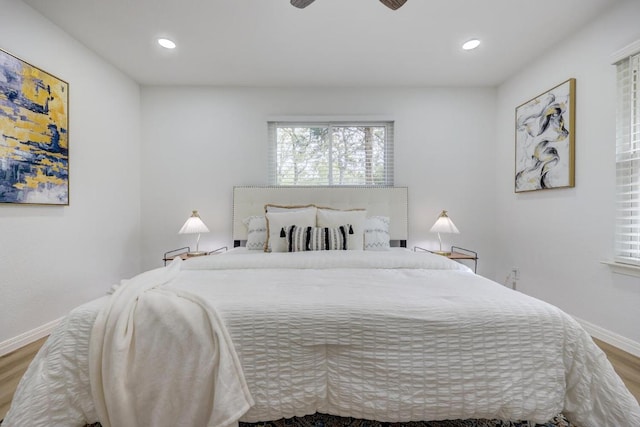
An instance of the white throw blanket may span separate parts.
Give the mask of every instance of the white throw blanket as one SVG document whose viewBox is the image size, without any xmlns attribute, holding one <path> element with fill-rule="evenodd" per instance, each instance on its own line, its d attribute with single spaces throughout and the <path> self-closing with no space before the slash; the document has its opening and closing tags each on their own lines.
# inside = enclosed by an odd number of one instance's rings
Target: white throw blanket
<svg viewBox="0 0 640 427">
<path fill-rule="evenodd" d="M 227 331 L 216 313 L 205 300 L 187 291 L 162 288 L 176 277 L 181 267 L 181 260 L 177 259 L 168 267 L 150 271 L 122 283 L 99 314 L 92 330 L 90 349 L 90 376 L 93 399 L 99 419 L 103 427 L 117 426 L 140 427 L 208 426 L 213 427 L 225 426 L 237 421 L 253 404 L 240 364 Z"/>
</svg>

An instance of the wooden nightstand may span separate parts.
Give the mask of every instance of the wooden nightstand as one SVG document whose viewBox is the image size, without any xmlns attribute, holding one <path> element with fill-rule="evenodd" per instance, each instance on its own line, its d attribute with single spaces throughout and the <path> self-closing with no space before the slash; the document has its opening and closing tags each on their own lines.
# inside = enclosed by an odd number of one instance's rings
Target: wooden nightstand
<svg viewBox="0 0 640 427">
<path fill-rule="evenodd" d="M 212 251 L 202 253 L 202 255 L 189 255 L 190 247 L 184 247 L 172 250 L 164 253 L 163 261 L 165 266 L 167 262 L 171 261 L 178 257 L 184 260 L 186 260 L 193 257 L 211 255 L 218 254 L 223 251 L 227 251 L 229 249 L 225 246 L 219 248 Z"/>
<path fill-rule="evenodd" d="M 435 254 L 444 256 L 448 258 L 459 262 L 463 260 L 468 260 L 474 262 L 474 274 L 477 270 L 478 257 L 477 252 L 456 246 L 452 246 L 450 252 L 444 254 L 416 246 L 414 246 L 414 251 L 418 251 L 418 250 L 430 252 Z"/>
</svg>

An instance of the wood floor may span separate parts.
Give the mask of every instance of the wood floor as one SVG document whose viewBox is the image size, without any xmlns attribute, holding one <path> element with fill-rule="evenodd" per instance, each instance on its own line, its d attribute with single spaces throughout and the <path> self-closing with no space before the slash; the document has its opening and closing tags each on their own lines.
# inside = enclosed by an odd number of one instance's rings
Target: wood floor
<svg viewBox="0 0 640 427">
<path fill-rule="evenodd" d="M 640 404 L 640 358 L 625 352 L 604 342 L 594 338 L 594 340 L 599 347 L 604 351 L 614 368 L 629 390 Z"/>
<path fill-rule="evenodd" d="M 2 420 L 8 411 L 12 397 L 20 379 L 31 361 L 39 349 L 46 339 L 44 338 L 15 351 L 0 357 L 0 420 Z M 615 369 L 636 399 L 640 402 L 640 358 L 631 355 L 599 340 L 595 339 L 593 340 L 604 350 Z"/>
</svg>

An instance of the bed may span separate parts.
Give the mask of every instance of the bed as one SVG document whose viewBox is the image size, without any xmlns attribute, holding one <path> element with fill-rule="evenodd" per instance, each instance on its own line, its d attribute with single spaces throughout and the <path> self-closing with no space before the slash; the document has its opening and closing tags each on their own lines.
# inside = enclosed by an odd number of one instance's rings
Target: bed
<svg viewBox="0 0 640 427">
<path fill-rule="evenodd" d="M 591 338 L 572 318 L 554 306 L 516 292 L 476 274 L 463 265 L 434 254 L 375 244 L 381 241 L 407 242 L 407 189 L 288 189 L 251 187 L 234 189 L 233 238 L 243 244 L 224 254 L 173 261 L 169 266 L 143 273 L 116 286 L 112 294 L 74 309 L 51 335 L 21 381 L 3 426 L 81 426 L 98 421 L 104 426 L 223 426 L 319 413 L 389 422 L 479 418 L 544 422 L 561 413 L 579 427 L 640 427 L 640 407 Z M 279 219 L 294 218 L 303 222 L 310 205 L 321 206 L 326 216 L 342 223 L 342 235 L 330 244 L 362 245 L 362 249 L 308 250 L 314 245 L 313 226 L 280 227 Z M 246 247 L 255 241 L 257 231 L 273 235 L 272 253 Z M 271 215 L 268 230 L 250 223 L 262 221 L 267 203 L 286 211 Z M 287 247 L 302 250 L 278 252 L 276 239 L 289 240 Z M 377 219 L 361 227 L 352 227 L 365 208 L 365 220 Z M 305 238 L 296 241 L 299 230 Z M 319 228 L 336 230 L 326 224 Z"/>
</svg>

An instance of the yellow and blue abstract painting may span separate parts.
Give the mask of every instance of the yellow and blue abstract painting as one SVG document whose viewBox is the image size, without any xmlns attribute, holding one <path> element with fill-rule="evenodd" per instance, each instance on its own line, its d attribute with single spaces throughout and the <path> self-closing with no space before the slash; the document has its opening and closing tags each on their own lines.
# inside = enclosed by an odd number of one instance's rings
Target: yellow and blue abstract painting
<svg viewBox="0 0 640 427">
<path fill-rule="evenodd" d="M 0 203 L 48 204 L 59 205 L 69 205 L 68 97 L 68 84 L 54 76 L 15 57 L 0 49 Z"/>
</svg>

